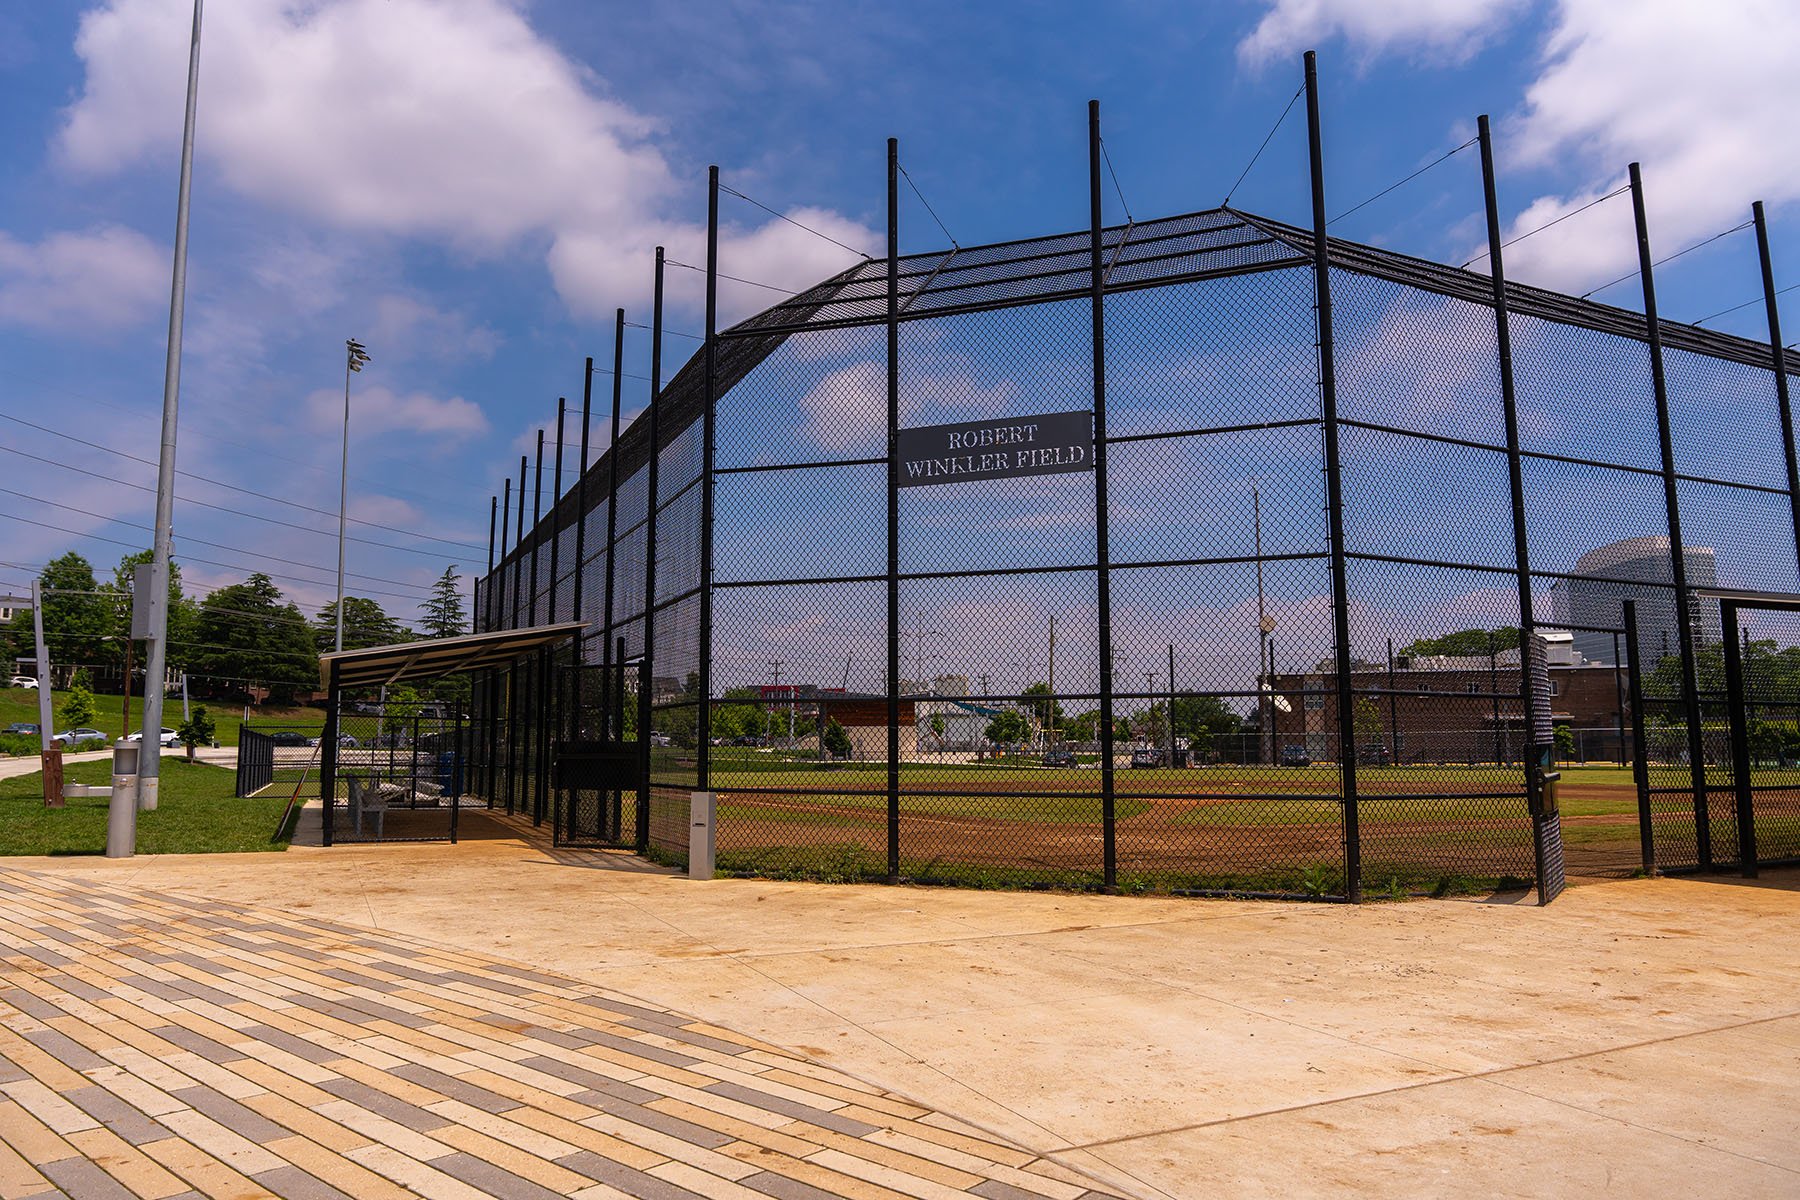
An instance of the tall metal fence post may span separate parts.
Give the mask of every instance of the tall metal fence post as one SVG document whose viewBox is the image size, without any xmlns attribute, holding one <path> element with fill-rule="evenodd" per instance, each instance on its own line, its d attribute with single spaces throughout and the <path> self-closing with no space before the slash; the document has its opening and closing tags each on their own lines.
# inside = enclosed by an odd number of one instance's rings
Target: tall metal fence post
<svg viewBox="0 0 1800 1200">
<path fill-rule="evenodd" d="M 1091 332 L 1094 445 L 1097 614 L 1100 663 L 1100 675 L 1103 886 L 1109 890 L 1117 888 L 1117 855 L 1113 651 L 1110 585 L 1109 504 L 1108 498 L 1102 188 L 1099 101 L 1089 100 L 1088 113 L 1090 231 L 1089 236 Z"/>
<path fill-rule="evenodd" d="M 542 823 L 546 805 L 544 740 L 545 716 L 548 704 L 546 652 L 539 648 L 534 657 L 533 688 L 535 695 L 531 724 L 532 741 L 531 746 L 532 813 L 534 826 Z M 537 431 L 532 513 L 530 567 L 531 577 L 527 625 L 536 626 L 539 585 L 539 556 L 542 540 L 542 490 L 544 430 Z"/>
<path fill-rule="evenodd" d="M 320 792 L 322 803 L 322 846 L 329 848 L 334 842 L 336 770 L 342 698 L 339 686 L 339 666 L 335 661 L 330 665 L 327 690 L 328 704 L 320 748 L 321 769 Z"/>
<path fill-rule="evenodd" d="M 1656 874 L 1656 827 L 1651 821 L 1651 750 L 1643 738 L 1643 657 L 1638 645 L 1638 602 L 1626 599 L 1619 604 L 1624 612 L 1625 640 L 1625 657 L 1631 660 L 1631 773 L 1634 783 L 1638 784 L 1638 842 L 1643 858 L 1643 874 Z"/>
<path fill-rule="evenodd" d="M 664 274 L 665 248 L 658 246 L 655 252 L 646 482 L 645 585 L 642 675 L 640 705 L 640 802 L 637 813 L 636 847 L 639 853 L 646 852 L 649 844 L 649 816 L 651 793 L 653 708 L 656 647 L 656 584 L 660 430 Z"/>
<path fill-rule="evenodd" d="M 603 608 L 604 635 L 603 666 L 609 669 L 615 665 L 623 670 L 623 660 L 614 658 L 614 610 L 619 457 L 618 446 L 620 436 L 625 310 L 620 308 L 616 310 L 611 402 L 611 431 L 608 452 L 608 508 Z M 613 713 L 609 701 L 602 728 L 614 723 L 623 730 L 623 713 Z"/>
<path fill-rule="evenodd" d="M 553 623 L 557 622 L 557 588 L 560 566 L 560 539 L 558 527 L 562 500 L 562 471 L 565 442 L 566 398 L 559 397 L 558 402 L 552 497 L 550 508 L 549 584 L 546 599 L 547 621 Z"/>
<path fill-rule="evenodd" d="M 1646 321 L 1646 328 L 1661 455 L 1661 468 L 1666 508 L 1679 650 L 1682 662 L 1682 681 L 1687 717 L 1688 746 L 1695 807 L 1696 846 L 1700 869 L 1711 868 L 1710 799 L 1705 780 L 1705 757 L 1695 658 L 1692 599 L 1688 586 L 1673 446 L 1671 422 L 1652 264 L 1639 163 L 1628 165 Z"/>
<path fill-rule="evenodd" d="M 583 582 L 586 557 L 585 530 L 588 505 L 587 479 L 589 460 L 593 359 L 588 355 L 584 361 L 581 432 L 579 452 L 579 470 L 576 487 L 577 498 L 576 507 L 571 619 L 583 620 Z M 582 738 L 583 702 L 583 672 L 585 657 L 582 634 L 578 633 L 573 640 L 573 666 L 570 693 L 573 716 L 573 737 Z"/>
<path fill-rule="evenodd" d="M 1721 614 L 1728 724 L 1731 744 L 1732 766 L 1738 829 L 1738 850 L 1741 874 L 1747 878 L 1757 877 L 1758 869 L 1752 770 L 1748 742 L 1748 698 L 1741 649 L 1739 643 L 1739 606 L 1735 601 L 1721 601 Z"/>
<path fill-rule="evenodd" d="M 1753 218 L 1757 240 L 1772 358 L 1772 365 L 1780 418 L 1797 564 L 1800 563 L 1800 462 L 1797 457 L 1785 348 L 1781 332 L 1777 294 L 1775 286 L 1763 202 L 1753 202 Z"/>
<path fill-rule="evenodd" d="M 507 810 L 509 814 L 525 806 L 522 794 L 523 748 L 520 744 L 521 677 L 524 669 L 524 659 L 515 658 L 509 671 L 510 696 L 508 722 L 507 779 Z M 525 560 L 524 547 L 524 504 L 529 462 L 528 456 L 521 455 L 515 526 L 514 560 L 512 570 L 512 604 L 508 628 L 520 628 L 522 615 L 521 590 Z"/>
<path fill-rule="evenodd" d="M 1529 560 L 1527 515 L 1524 502 L 1521 449 L 1503 256 L 1503 236 L 1500 223 L 1489 116 L 1481 113 L 1477 122 L 1486 216 L 1501 395 L 1504 417 L 1520 626 L 1520 692 L 1521 714 L 1532 712 L 1531 678 L 1526 657 L 1535 628 Z M 1522 764 L 1531 811 L 1536 812 L 1536 797 L 1539 786 L 1536 747 L 1529 745 Z M 1500 737 L 1500 725 L 1496 719 L 1495 737 Z M 1530 721 L 1526 721 L 1527 738 L 1531 738 Z"/>
<path fill-rule="evenodd" d="M 1315 52 L 1308 50 L 1304 58 L 1314 243 L 1319 367 L 1332 583 L 1339 762 L 1343 798 L 1343 832 L 1347 898 L 1353 902 L 1361 901 L 1360 839 L 1346 561 L 1330 283 L 1330 267 L 1322 160 L 1322 138 Z"/>
<path fill-rule="evenodd" d="M 712 607 L 715 434 L 717 371 L 717 310 L 719 170 L 715 164 L 709 168 L 704 347 L 704 399 L 700 546 L 699 637 L 696 779 L 696 791 L 711 791 L 711 773 Z"/>
<path fill-rule="evenodd" d="M 481 755 L 483 795 L 492 804 L 492 760 L 494 747 L 493 726 L 496 675 L 492 668 L 485 668 L 481 678 L 482 720 L 479 726 L 470 730 L 472 747 L 478 729 L 485 735 Z M 472 616 L 472 624 L 478 623 L 480 632 L 491 631 L 493 627 L 491 619 L 494 579 L 496 537 L 500 533 L 498 496 L 490 498 L 490 534 L 487 567 L 482 583 L 481 596 L 483 602 Z M 473 779 L 472 765 L 469 776 Z"/>
<path fill-rule="evenodd" d="M 890 884 L 898 881 L 900 870 L 900 795 L 899 726 L 900 704 L 899 462 L 898 189 L 898 161 L 897 138 L 887 139 L 887 259 L 886 282 L 887 492 L 886 501 L 887 573 L 886 583 L 887 633 L 886 705 L 887 709 L 887 877 Z"/>
</svg>

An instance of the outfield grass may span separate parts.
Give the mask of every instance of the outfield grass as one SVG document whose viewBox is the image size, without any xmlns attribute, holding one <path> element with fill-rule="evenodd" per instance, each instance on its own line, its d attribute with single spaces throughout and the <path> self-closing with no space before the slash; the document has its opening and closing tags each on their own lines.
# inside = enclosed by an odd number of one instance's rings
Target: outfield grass
<svg viewBox="0 0 1800 1200">
<path fill-rule="evenodd" d="M 92 726 L 106 732 L 109 742 L 142 728 L 142 698 L 134 694 L 131 705 L 132 730 L 123 730 L 122 697 L 118 694 L 96 694 L 94 698 L 99 716 Z M 277 725 L 315 732 L 322 731 L 324 716 L 322 710 L 314 708 L 265 708 L 251 706 L 252 725 Z M 14 723 L 39 724 L 38 692 L 34 689 L 0 688 L 0 729 Z M 244 707 L 227 703 L 190 701 L 190 709 L 204 703 L 215 724 L 217 741 L 223 746 L 236 746 Z M 179 695 L 165 698 L 163 726 L 176 730 L 181 725 L 181 705 Z M 53 733 L 69 727 L 55 711 L 66 697 L 66 693 L 58 692 L 53 695 Z"/>
<path fill-rule="evenodd" d="M 287 840 L 270 840 L 286 802 L 286 795 L 248 799 L 233 797 L 235 774 L 230 769 L 171 758 L 163 758 L 157 810 L 138 813 L 136 848 L 139 853 L 204 853 L 286 850 Z M 0 856 L 103 854 L 110 798 L 70 798 L 63 809 L 48 809 L 43 804 L 41 773 L 0 780 Z M 70 763 L 65 769 L 65 782 L 105 785 L 110 782 L 110 762 Z"/>
</svg>

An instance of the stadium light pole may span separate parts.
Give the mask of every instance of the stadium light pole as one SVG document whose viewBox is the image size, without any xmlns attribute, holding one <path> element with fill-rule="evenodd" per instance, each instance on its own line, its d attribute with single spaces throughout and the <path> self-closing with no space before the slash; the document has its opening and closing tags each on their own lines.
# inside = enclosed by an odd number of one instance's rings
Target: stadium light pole
<svg viewBox="0 0 1800 1200">
<path fill-rule="evenodd" d="M 346 339 L 346 365 L 340 491 L 340 525 L 338 547 L 334 650 L 341 652 L 343 648 L 345 585 L 345 552 L 347 517 L 347 474 L 348 434 L 350 411 L 350 378 L 353 373 L 360 373 L 363 365 L 371 360 L 364 346 L 354 339 Z"/>
<path fill-rule="evenodd" d="M 128 789 L 116 789 L 110 799 L 105 856 L 128 857 L 135 853 L 136 811 L 156 809 L 160 776 L 160 734 L 167 655 L 167 597 L 171 555 L 178 400 L 188 232 L 203 0 L 194 1 L 178 190 L 177 223 L 172 272 L 170 324 L 165 363 L 165 377 L 149 599 L 147 672 L 137 793 L 134 798 Z"/>
</svg>

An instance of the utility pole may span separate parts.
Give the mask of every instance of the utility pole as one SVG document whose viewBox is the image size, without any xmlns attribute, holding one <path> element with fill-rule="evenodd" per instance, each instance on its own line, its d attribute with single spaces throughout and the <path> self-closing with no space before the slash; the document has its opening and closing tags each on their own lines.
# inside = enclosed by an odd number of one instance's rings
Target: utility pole
<svg viewBox="0 0 1800 1200">
<path fill-rule="evenodd" d="M 39 577 L 32 580 L 32 599 L 40 725 L 41 766 L 44 798 L 47 807 L 60 808 L 64 806 L 61 785 L 61 749 L 52 747 L 52 682 L 47 641 L 44 630 L 43 613 L 44 588 Z"/>
<path fill-rule="evenodd" d="M 1258 669 L 1259 679 L 1258 694 L 1259 726 L 1267 728 L 1273 720 L 1273 706 L 1271 700 L 1273 685 L 1273 672 L 1271 664 L 1265 687 L 1262 678 L 1263 663 L 1269 658 L 1269 640 L 1276 623 L 1266 614 L 1262 552 L 1262 529 L 1259 488 L 1253 484 L 1253 512 L 1259 636 Z M 1270 761 L 1274 761 L 1274 741 L 1272 733 L 1269 741 Z"/>
<path fill-rule="evenodd" d="M 1175 744 L 1175 734 L 1174 713 L 1176 688 L 1174 648 L 1172 642 L 1168 647 L 1168 669 L 1167 680 L 1168 696 L 1167 727 L 1168 739 L 1165 766 L 1173 767 L 1177 764 Z"/>
<path fill-rule="evenodd" d="M 160 774 L 160 735 L 167 650 L 167 598 L 170 573 L 179 385 L 193 151 L 203 7 L 203 0 L 194 1 L 178 190 L 177 221 L 172 274 L 170 323 L 166 355 L 161 438 L 149 598 L 147 684 L 143 708 L 144 729 L 141 742 L 137 797 L 132 797 L 126 789 L 117 789 L 110 799 L 106 857 L 127 857 L 135 852 L 136 811 L 156 809 Z"/>
</svg>

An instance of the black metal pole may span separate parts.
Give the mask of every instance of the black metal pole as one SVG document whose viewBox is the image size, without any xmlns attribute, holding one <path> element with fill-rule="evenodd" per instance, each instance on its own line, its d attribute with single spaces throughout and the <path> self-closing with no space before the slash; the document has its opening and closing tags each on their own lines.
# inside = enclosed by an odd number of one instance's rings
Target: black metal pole
<svg viewBox="0 0 1800 1200">
<path fill-rule="evenodd" d="M 1099 101 L 1088 101 L 1090 294 L 1093 392 L 1097 613 L 1099 640 L 1100 683 L 1103 886 L 1109 890 L 1117 887 L 1117 859 L 1113 651 L 1110 587 L 1109 513 L 1107 455 L 1104 276 L 1103 271 L 1103 227 Z"/>
<path fill-rule="evenodd" d="M 533 684 L 535 697 L 530 724 L 532 733 L 531 764 L 533 824 L 540 824 L 544 816 L 545 787 L 544 720 L 548 701 L 546 659 L 545 652 L 540 649 L 535 655 Z M 537 599 L 539 587 L 539 556 L 542 540 L 542 490 L 544 430 L 537 431 L 532 513 L 530 568 L 531 574 L 531 597 L 528 613 L 528 623 L 534 627 L 537 623 Z"/>
<path fill-rule="evenodd" d="M 335 661 L 330 665 L 327 692 L 327 711 L 321 739 L 321 767 L 320 788 L 323 812 L 322 845 L 328 848 L 334 844 L 335 810 L 339 729 L 339 712 L 342 702 L 339 680 L 339 665 Z"/>
<path fill-rule="evenodd" d="M 1500 223 L 1489 116 L 1482 113 L 1477 120 L 1489 249 L 1489 259 L 1497 342 L 1497 351 L 1506 440 L 1517 593 L 1520 618 L 1520 713 L 1528 715 L 1532 711 L 1531 683 L 1532 674 L 1526 657 L 1536 650 L 1531 638 L 1535 628 L 1529 556 L 1527 515 L 1524 502 L 1521 452 L 1507 295 L 1503 259 L 1503 235 Z M 1539 782 L 1533 766 L 1537 762 L 1530 720 L 1525 721 L 1525 736 L 1528 748 L 1523 765 L 1528 795 L 1534 796 Z M 1500 732 L 1496 715 L 1496 739 Z"/>
<path fill-rule="evenodd" d="M 524 747 L 520 744 L 521 696 L 520 677 L 524 669 L 523 660 L 515 659 L 509 672 L 509 711 L 507 769 L 507 809 L 509 814 L 523 807 L 523 781 Z M 517 493 L 512 590 L 512 609 L 509 619 L 509 628 L 518 628 L 522 626 L 521 590 L 525 563 L 524 544 L 524 503 L 529 461 L 528 456 L 521 455 L 519 483 Z"/>
<path fill-rule="evenodd" d="M 1641 660 L 1634 599 L 1624 599 L 1621 603 L 1627 657 L 1631 663 L 1627 674 L 1632 720 L 1632 759 L 1634 779 L 1638 795 L 1642 868 L 1648 876 L 1656 873 L 1655 839 L 1649 789 L 1648 752 L 1645 735 L 1646 713 L 1643 700 Z"/>
<path fill-rule="evenodd" d="M 1712 862 L 1709 806 L 1691 610 L 1692 600 L 1688 586 L 1668 399 L 1650 246 L 1639 163 L 1628 165 L 1644 302 L 1653 391 L 1657 415 L 1674 593 L 1674 602 L 1688 727 L 1687 731 L 1695 810 L 1696 842 L 1700 869 L 1709 869 Z"/>
<path fill-rule="evenodd" d="M 1772 356 L 1772 364 L 1781 426 L 1797 561 L 1800 561 L 1800 462 L 1797 457 L 1786 357 L 1779 319 L 1779 310 L 1763 204 L 1760 200 L 1753 203 L 1753 218 L 1756 232 Z"/>
<path fill-rule="evenodd" d="M 1747 733 L 1748 699 L 1746 691 L 1742 652 L 1739 643 L 1739 605 L 1727 599 L 1721 603 L 1721 613 L 1727 710 L 1732 759 L 1738 833 L 1738 851 L 1741 874 L 1748 879 L 1758 874 L 1757 846 L 1752 772 Z"/>
<path fill-rule="evenodd" d="M 661 357 L 665 251 L 660 245 L 655 252 L 647 463 L 643 653 L 640 704 L 640 802 L 637 813 L 636 847 L 641 854 L 648 849 L 651 788 L 653 707 L 656 652 L 656 587 L 660 430 Z"/>
<path fill-rule="evenodd" d="M 1320 390 L 1329 524 L 1334 624 L 1339 760 L 1343 793 L 1344 850 L 1347 898 L 1355 903 L 1361 900 L 1359 807 L 1355 746 L 1348 598 L 1330 284 L 1330 268 L 1322 157 L 1322 137 L 1315 51 L 1308 50 L 1304 57 L 1309 147 L 1309 167 L 1313 216 Z"/>
<path fill-rule="evenodd" d="M 581 622 L 581 579 L 587 566 L 587 439 L 590 418 L 594 412 L 594 358 L 588 356 L 586 369 L 581 374 L 581 470 L 574 481 L 574 589 L 569 616 Z M 580 666 L 582 658 L 580 634 L 576 639 L 576 664 Z M 580 695 L 580 684 L 576 684 L 576 694 Z M 576 707 L 580 708 L 580 700 L 576 700 Z"/>
<path fill-rule="evenodd" d="M 615 587 L 619 455 L 618 446 L 620 435 L 625 309 L 616 309 L 611 406 L 611 431 L 608 452 L 608 505 L 603 617 L 604 623 L 604 664 L 609 667 L 616 665 L 623 670 L 623 659 L 614 657 Z M 603 724 L 603 737 L 612 737 L 611 729 L 616 725 L 618 738 L 623 736 L 623 713 L 612 711 L 610 703 Z"/>
<path fill-rule="evenodd" d="M 899 750 L 900 688 L 899 463 L 898 180 L 897 138 L 887 139 L 887 268 L 886 272 L 887 426 L 887 582 L 887 775 L 887 873 L 889 883 L 898 882 L 900 870 L 900 773 Z"/>
<path fill-rule="evenodd" d="M 703 380 L 704 390 L 700 566 L 699 695 L 696 716 L 697 742 L 697 791 L 710 790 L 712 615 L 714 481 L 717 368 L 717 314 L 719 170 L 715 164 L 709 168 Z"/>
<path fill-rule="evenodd" d="M 552 499 L 550 509 L 549 587 L 546 599 L 547 621 L 553 624 L 557 619 L 557 597 L 560 563 L 560 532 L 559 527 L 562 503 L 562 476 L 567 402 L 565 397 L 558 397 L 557 432 L 554 460 Z"/>
<path fill-rule="evenodd" d="M 1626 765 L 1626 730 L 1625 725 L 1626 715 L 1624 688 L 1620 650 L 1620 633 L 1614 632 L 1613 637 L 1615 690 L 1615 699 L 1617 711 L 1617 730 L 1619 741 L 1618 761 L 1621 766 Z"/>
<path fill-rule="evenodd" d="M 499 579 L 490 579 L 489 594 L 489 629 L 498 629 L 504 607 L 502 600 L 506 567 L 508 536 L 511 524 L 511 479 L 504 480 L 500 528 Z M 499 721 L 500 698 L 504 687 L 499 672 L 494 672 L 490 691 L 489 762 L 486 774 L 486 793 L 491 807 L 502 772 L 498 759 L 500 734 Z M 510 680 L 510 666 L 505 674 Z"/>
<path fill-rule="evenodd" d="M 480 724 L 471 726 L 468 732 L 472 751 L 476 736 L 483 736 L 481 758 L 483 794 L 491 804 L 494 739 L 493 734 L 496 675 L 492 668 L 482 670 L 480 695 L 482 712 Z M 500 533 L 499 500 L 495 495 L 490 503 L 490 532 L 487 570 L 482 580 L 481 603 L 475 606 L 472 623 L 479 622 L 479 632 L 485 632 L 493 630 L 492 620 L 496 537 Z M 473 784 L 473 762 L 467 769 Z"/>
<path fill-rule="evenodd" d="M 593 359 L 588 355 L 584 361 L 581 431 L 579 454 L 579 469 L 576 487 L 575 532 L 571 619 L 583 620 L 583 582 L 586 558 L 585 531 L 588 508 L 587 480 L 589 460 Z M 582 679 L 585 654 L 582 635 L 578 632 L 574 640 L 570 692 L 570 703 L 575 725 L 573 734 L 577 739 L 585 735 L 582 726 L 584 712 Z"/>
</svg>

